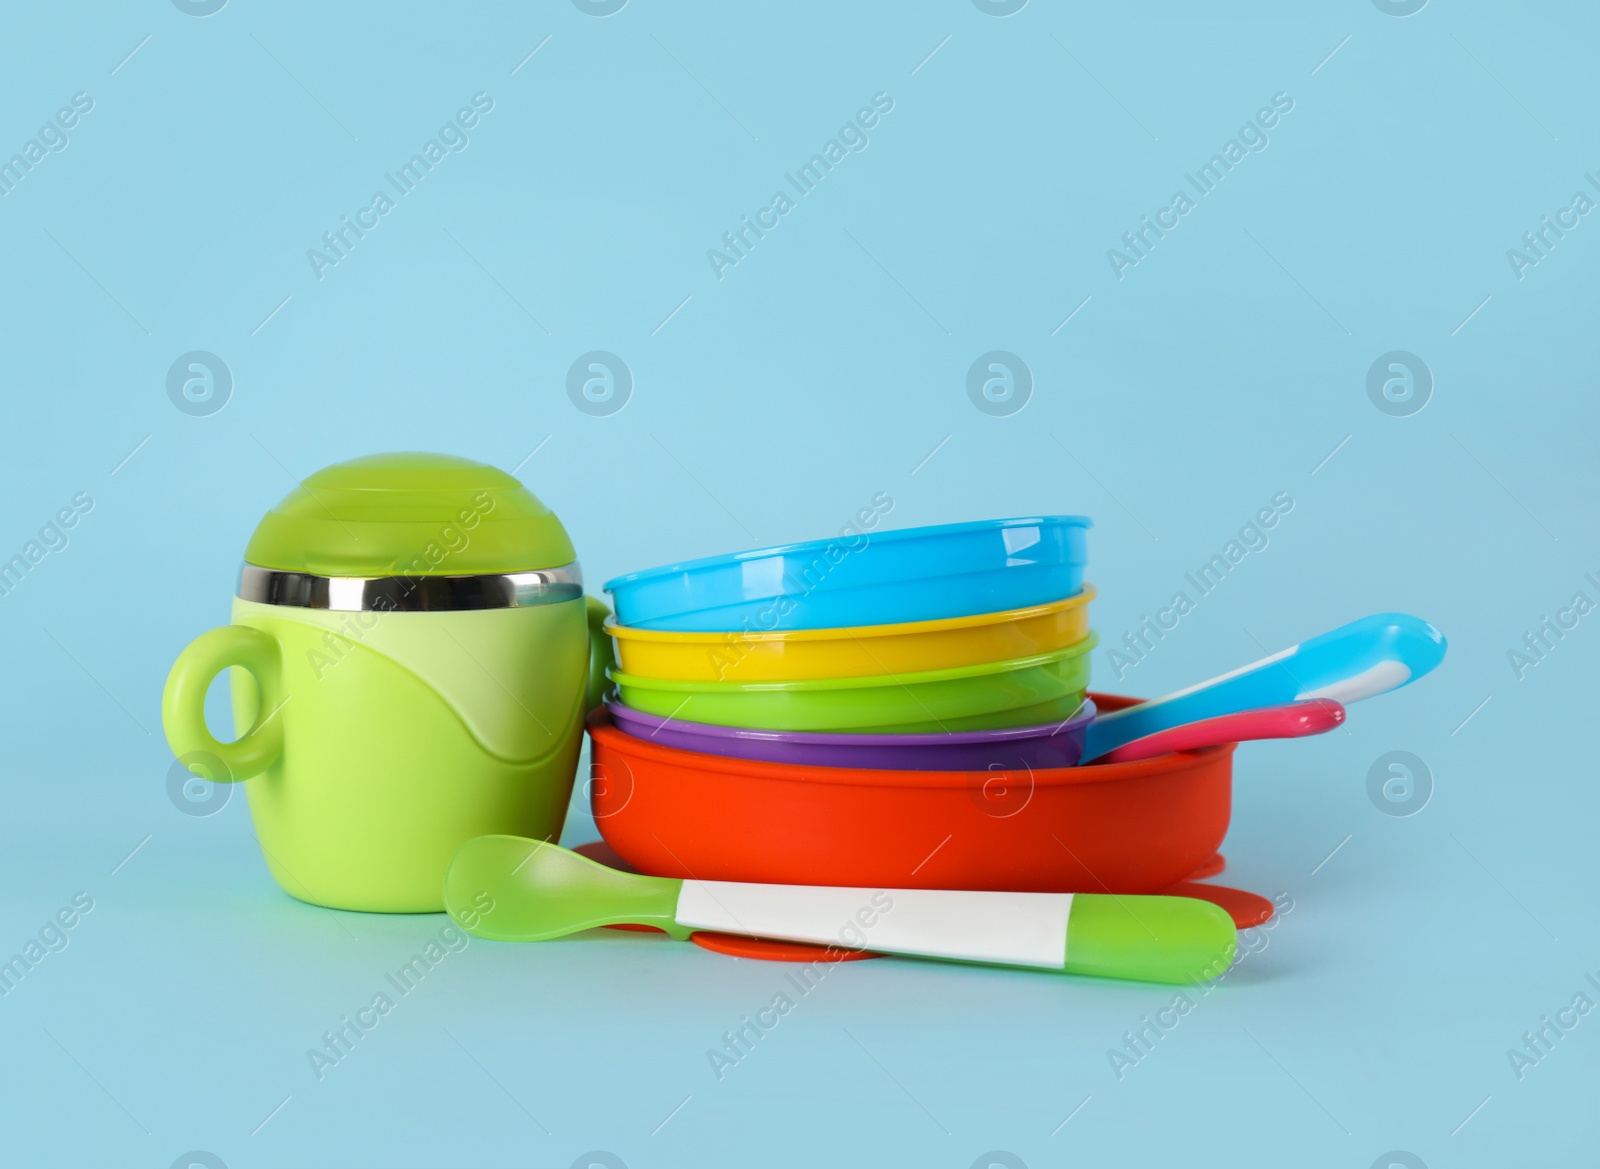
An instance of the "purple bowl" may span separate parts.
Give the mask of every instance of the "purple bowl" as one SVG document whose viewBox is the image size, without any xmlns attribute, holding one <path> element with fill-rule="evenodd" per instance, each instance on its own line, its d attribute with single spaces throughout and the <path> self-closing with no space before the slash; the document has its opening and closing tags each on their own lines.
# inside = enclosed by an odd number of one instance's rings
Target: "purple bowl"
<svg viewBox="0 0 1600 1169">
<path fill-rule="evenodd" d="M 606 703 L 617 728 L 634 737 L 688 751 L 776 763 L 891 770 L 970 771 L 1075 767 L 1081 758 L 1088 727 L 1097 714 L 1094 703 L 1087 699 L 1067 721 L 1034 726 L 948 733 L 898 734 L 862 734 L 779 731 L 731 727 L 664 718 L 639 711 L 614 700 Z"/>
</svg>

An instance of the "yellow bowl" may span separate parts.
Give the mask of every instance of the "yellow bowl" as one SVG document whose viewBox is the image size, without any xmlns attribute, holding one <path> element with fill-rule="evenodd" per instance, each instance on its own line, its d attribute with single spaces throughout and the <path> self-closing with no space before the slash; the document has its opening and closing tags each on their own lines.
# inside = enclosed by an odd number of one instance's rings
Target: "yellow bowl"
<svg viewBox="0 0 1600 1169">
<path fill-rule="evenodd" d="M 640 629 L 607 621 L 605 629 L 614 639 L 621 671 L 643 678 L 680 681 L 776 682 L 925 672 L 996 662 L 1060 651 L 1088 636 L 1088 603 L 1096 593 L 1087 583 L 1079 594 L 1047 604 L 948 619 L 884 625 L 777 631 L 699 633 Z"/>
</svg>

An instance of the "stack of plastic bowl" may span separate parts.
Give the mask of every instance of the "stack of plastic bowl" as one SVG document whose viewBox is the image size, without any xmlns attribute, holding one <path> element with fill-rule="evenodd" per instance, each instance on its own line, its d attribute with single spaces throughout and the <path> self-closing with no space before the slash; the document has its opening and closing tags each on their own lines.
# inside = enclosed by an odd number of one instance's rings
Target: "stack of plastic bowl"
<svg viewBox="0 0 1600 1169">
<path fill-rule="evenodd" d="M 1194 883 L 1224 867 L 1218 852 L 1230 820 L 1233 743 L 1124 762 L 1078 765 L 1095 708 L 1119 710 L 1136 699 L 1086 693 L 1093 636 L 1087 625 L 1092 589 L 1083 583 L 1087 518 L 1037 517 L 888 532 L 761 550 L 669 566 L 611 580 L 617 615 L 609 626 L 619 657 L 612 702 L 591 714 L 591 803 L 597 826 L 617 861 L 647 874 L 704 880 L 855 887 L 1154 894 L 1202 897 L 1225 907 L 1241 928 L 1270 918 L 1272 903 L 1247 892 Z"/>
<path fill-rule="evenodd" d="M 640 871 L 701 879 L 964 888 L 1100 889 L 1102 874 L 1116 891 L 1155 891 L 1188 875 L 1211 858 L 1228 819 L 1229 752 L 1169 758 L 1159 766 L 1076 767 L 1096 706 L 1086 695 L 1094 636 L 1087 623 L 1093 588 L 1084 584 L 1086 517 L 1052 516 L 945 525 L 758 550 L 657 568 L 607 582 L 617 613 L 608 626 L 618 652 L 612 699 L 591 717 L 594 813 L 609 846 Z"/>
<path fill-rule="evenodd" d="M 618 616 L 609 626 L 618 654 L 612 715 L 626 732 L 694 750 L 786 762 L 960 770 L 971 766 L 989 740 L 1014 744 L 1033 731 L 1061 754 L 1063 726 L 1081 712 L 1089 675 L 1088 603 L 1093 591 L 1083 586 L 1087 518 L 1035 517 L 902 530 L 745 552 L 649 570 L 607 582 Z"/>
</svg>

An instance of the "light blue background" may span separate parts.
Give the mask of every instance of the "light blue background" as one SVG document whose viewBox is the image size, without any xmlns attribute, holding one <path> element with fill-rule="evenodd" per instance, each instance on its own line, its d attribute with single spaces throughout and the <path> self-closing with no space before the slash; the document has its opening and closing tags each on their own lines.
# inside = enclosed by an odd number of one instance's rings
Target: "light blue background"
<svg viewBox="0 0 1600 1169">
<path fill-rule="evenodd" d="M 1034 3 L 1001 20 L 963 0 L 876 6 L 631 3 L 605 20 L 552 0 L 534 7 L 231 4 L 204 20 L 152 1 L 8 11 L 0 89 L 0 159 L 81 89 L 95 108 L 0 205 L 0 552 L 7 558 L 79 490 L 96 503 L 70 537 L 1 602 L 0 957 L 20 947 L 78 890 L 96 907 L 0 1004 L 0 1154 L 7 1163 L 158 1165 L 203 1148 L 232 1166 L 561 1166 L 600 1148 L 634 1166 L 884 1164 L 960 1167 L 997 1148 L 1030 1164 L 1248 1164 L 1362 1168 L 1398 1148 L 1434 1167 L 1593 1163 L 1600 1016 L 1591 1015 L 1519 1082 L 1505 1054 L 1600 971 L 1592 749 L 1600 615 L 1589 616 L 1519 681 L 1506 654 L 1597 573 L 1594 331 L 1600 219 L 1585 220 L 1519 281 L 1505 254 L 1600 171 L 1593 68 L 1600 18 L 1576 1 L 1539 10 L 1437 0 L 1404 20 L 1351 0 L 1295 15 L 1283 4 L 1117 6 Z M 1270 538 L 1119 684 L 1097 654 L 1101 687 L 1160 694 L 1374 610 L 1411 610 L 1447 632 L 1452 652 L 1438 675 L 1355 710 L 1346 729 L 1314 742 L 1241 749 L 1225 882 L 1294 902 L 1253 955 L 1119 1082 L 1105 1053 L 1171 990 L 884 960 L 841 967 L 720 1083 L 704 1053 L 780 988 L 783 968 L 626 935 L 523 948 L 476 942 L 442 966 L 319 1084 L 304 1055 L 445 920 L 329 913 L 288 899 L 265 872 L 241 797 L 207 819 L 174 809 L 157 705 L 167 666 L 189 638 L 225 620 L 241 550 L 259 515 L 313 469 L 360 453 L 435 448 L 514 468 L 565 519 L 591 581 L 674 559 L 833 532 L 878 491 L 893 496 L 898 526 L 1054 510 L 1093 514 L 1094 622 L 1108 644 L 1159 606 L 1279 490 L 1297 504 Z M 496 101 L 470 140 L 320 281 L 305 255 L 478 90 Z M 896 102 L 870 139 L 719 282 L 704 255 L 880 90 Z M 1117 280 L 1105 254 L 1281 90 L 1295 109 L 1144 261 Z M 1036 380 L 1033 401 L 1011 418 L 982 415 L 965 395 L 967 366 L 993 348 L 1020 354 Z M 566 368 L 592 348 L 620 354 L 637 384 L 621 414 L 591 418 L 566 398 Z M 1368 365 L 1395 348 L 1420 355 L 1437 383 L 1422 413 L 1390 418 L 1366 396 Z M 165 395 L 173 358 L 198 348 L 221 356 L 237 383 L 222 413 L 187 417 Z M 1368 767 L 1392 749 L 1423 757 L 1436 785 L 1421 813 L 1396 819 L 1367 797 Z M 595 836 L 577 807 L 566 839 Z"/>
</svg>

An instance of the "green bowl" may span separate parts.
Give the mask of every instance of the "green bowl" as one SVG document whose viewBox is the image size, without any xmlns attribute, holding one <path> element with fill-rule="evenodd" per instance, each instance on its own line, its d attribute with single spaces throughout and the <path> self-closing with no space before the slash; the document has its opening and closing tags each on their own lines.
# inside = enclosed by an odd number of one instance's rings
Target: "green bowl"
<svg viewBox="0 0 1600 1169">
<path fill-rule="evenodd" d="M 930 733 L 1030 726 L 1070 718 L 1081 703 L 1090 678 L 1089 653 L 1098 642 L 1094 633 L 1063 650 L 1005 661 L 916 673 L 784 682 L 742 683 L 666 680 L 641 677 L 612 669 L 608 673 L 623 704 L 665 718 L 735 727 L 791 731 L 883 733 Z"/>
</svg>

